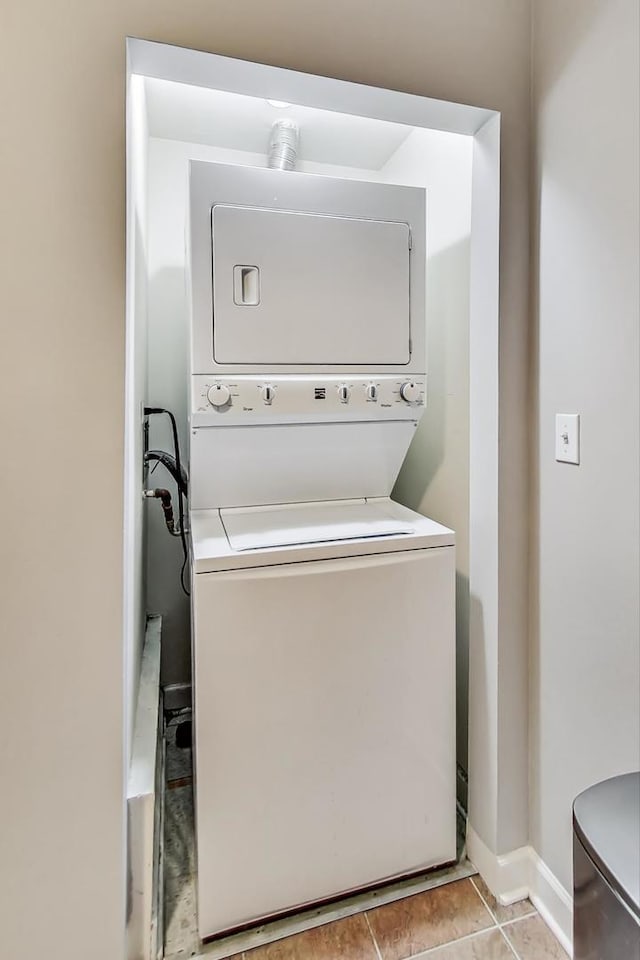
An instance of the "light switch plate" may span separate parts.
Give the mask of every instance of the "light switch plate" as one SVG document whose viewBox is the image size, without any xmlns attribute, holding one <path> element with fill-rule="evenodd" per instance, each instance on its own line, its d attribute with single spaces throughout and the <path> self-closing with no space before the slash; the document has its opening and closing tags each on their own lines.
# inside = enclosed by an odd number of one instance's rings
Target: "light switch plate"
<svg viewBox="0 0 640 960">
<path fill-rule="evenodd" d="M 580 418 L 578 414 L 556 414 L 555 441 L 555 457 L 557 461 L 576 464 L 580 463 L 579 426 Z"/>
</svg>

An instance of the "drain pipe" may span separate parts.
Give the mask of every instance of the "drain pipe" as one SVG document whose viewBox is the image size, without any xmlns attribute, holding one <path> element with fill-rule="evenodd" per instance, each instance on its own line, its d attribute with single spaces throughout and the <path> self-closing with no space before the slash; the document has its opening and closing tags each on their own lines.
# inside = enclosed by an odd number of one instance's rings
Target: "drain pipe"
<svg viewBox="0 0 640 960">
<path fill-rule="evenodd" d="M 269 145 L 268 167 L 272 169 L 291 170 L 296 168 L 299 137 L 299 127 L 294 121 L 283 119 L 276 121 L 272 127 Z"/>
</svg>

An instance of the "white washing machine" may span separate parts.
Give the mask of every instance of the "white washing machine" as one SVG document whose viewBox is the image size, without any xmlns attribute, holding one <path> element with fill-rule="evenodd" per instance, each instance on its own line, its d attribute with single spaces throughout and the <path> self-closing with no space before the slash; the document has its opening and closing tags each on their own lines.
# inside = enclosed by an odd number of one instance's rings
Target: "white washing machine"
<svg viewBox="0 0 640 960">
<path fill-rule="evenodd" d="M 455 756 L 455 555 L 454 532 L 391 501 L 390 493 L 426 402 L 424 309 L 424 190 L 193 162 L 190 171 L 190 248 L 192 319 L 190 445 L 195 776 L 199 932 L 204 939 L 305 906 L 456 860 Z"/>
<path fill-rule="evenodd" d="M 456 859 L 454 656 L 455 565 L 453 532 L 386 499 L 192 513 L 195 710 L 196 799 L 199 925 L 202 938 L 267 917 Z"/>
</svg>

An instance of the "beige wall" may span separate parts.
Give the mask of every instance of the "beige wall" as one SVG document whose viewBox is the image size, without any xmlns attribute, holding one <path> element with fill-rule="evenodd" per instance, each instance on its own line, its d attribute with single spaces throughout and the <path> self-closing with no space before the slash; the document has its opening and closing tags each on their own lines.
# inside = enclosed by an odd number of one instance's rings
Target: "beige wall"
<svg viewBox="0 0 640 960">
<path fill-rule="evenodd" d="M 115 960 L 123 944 L 124 891 L 122 829 L 123 732 L 122 711 L 122 489 L 124 353 L 124 37 L 129 34 L 496 109 L 503 111 L 502 302 L 502 440 L 510 459 L 503 466 L 504 515 L 523 517 L 525 489 L 523 410 L 527 292 L 527 206 L 529 7 L 527 0 L 398 0 L 329 0 L 315 4 L 283 0 L 269 2 L 137 0 L 42 2 L 4 4 L 2 71 L 3 109 L 3 268 L 2 433 L 9 471 L 3 476 L 2 601 L 2 769 L 5 774 L 0 802 L 3 886 L 0 903 L 3 952 L 16 960 L 37 955 L 85 960 L 89 941 L 92 960 Z M 524 642 L 525 532 L 517 521 L 510 525 L 503 574 L 505 638 L 520 651 Z"/>
<path fill-rule="evenodd" d="M 537 302 L 537 336 L 534 341 L 538 478 L 534 527 L 538 531 L 532 611 L 532 844 L 566 889 L 571 889 L 571 803 L 576 794 L 594 782 L 623 771 L 640 768 L 640 628 L 638 602 L 639 489 L 638 436 L 640 218 L 639 213 L 639 8 L 636 0 L 539 0 L 535 9 L 535 103 L 537 115 L 535 205 L 538 212 L 539 254 L 534 286 Z M 554 418 L 556 412 L 581 414 L 581 463 L 578 467 L 554 462 Z"/>
</svg>

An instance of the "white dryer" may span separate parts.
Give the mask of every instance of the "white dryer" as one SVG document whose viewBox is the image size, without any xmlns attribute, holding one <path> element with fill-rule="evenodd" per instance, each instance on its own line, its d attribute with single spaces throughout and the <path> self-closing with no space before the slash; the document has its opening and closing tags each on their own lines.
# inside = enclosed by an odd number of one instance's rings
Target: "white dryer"
<svg viewBox="0 0 640 960">
<path fill-rule="evenodd" d="M 274 171 L 193 162 L 190 169 L 191 365 L 190 448 L 195 774 L 199 932 L 204 939 L 312 904 L 453 861 L 456 854 L 455 761 L 455 549 L 453 532 L 391 501 L 390 494 L 426 401 L 424 297 L 425 249 L 425 199 L 424 190 Z"/>
</svg>

